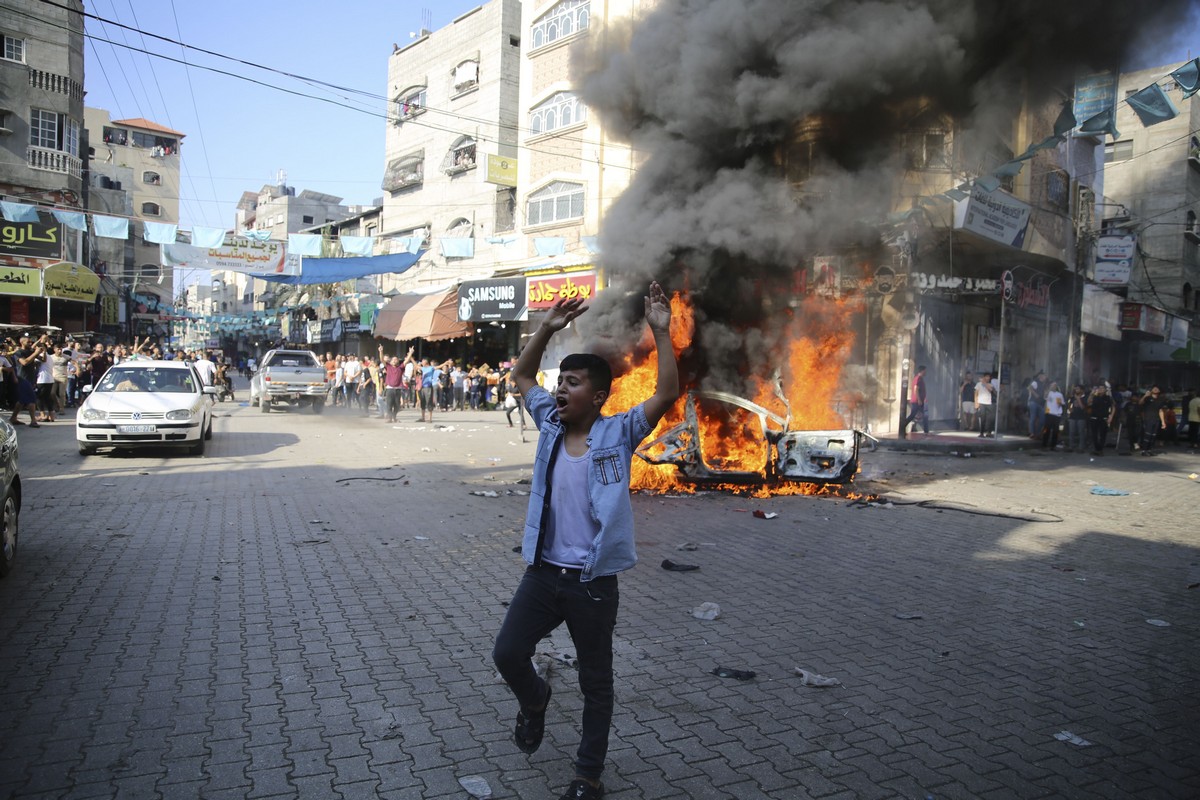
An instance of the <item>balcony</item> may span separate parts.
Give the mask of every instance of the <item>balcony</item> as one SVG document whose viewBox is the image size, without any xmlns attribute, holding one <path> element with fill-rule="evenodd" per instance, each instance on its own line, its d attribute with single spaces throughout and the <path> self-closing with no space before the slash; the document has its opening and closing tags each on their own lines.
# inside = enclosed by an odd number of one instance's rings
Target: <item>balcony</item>
<svg viewBox="0 0 1200 800">
<path fill-rule="evenodd" d="M 28 166 L 33 169 L 59 173 L 64 174 L 77 179 L 81 179 L 82 162 L 79 158 L 61 151 L 31 145 L 27 147 Z"/>
<path fill-rule="evenodd" d="M 1188 163 L 1190 167 L 1199 171 L 1200 171 L 1200 147 L 1193 147 L 1189 152 L 1188 159 Z"/>
<path fill-rule="evenodd" d="M 1193 244 L 1200 244 L 1200 226 L 1193 224 L 1185 228 L 1184 234 L 1186 239 Z"/>
</svg>

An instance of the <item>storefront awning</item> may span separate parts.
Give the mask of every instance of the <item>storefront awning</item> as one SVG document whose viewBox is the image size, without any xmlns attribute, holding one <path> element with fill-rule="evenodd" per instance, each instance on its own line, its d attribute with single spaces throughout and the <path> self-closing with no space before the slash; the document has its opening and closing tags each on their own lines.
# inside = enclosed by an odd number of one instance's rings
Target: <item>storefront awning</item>
<svg viewBox="0 0 1200 800">
<path fill-rule="evenodd" d="M 457 287 L 447 290 L 430 294 L 402 294 L 393 298 L 379 310 L 373 332 L 375 336 L 400 341 L 423 339 L 427 341 L 439 341 L 468 335 L 472 329 L 471 322 L 459 322 L 457 312 Z"/>
</svg>

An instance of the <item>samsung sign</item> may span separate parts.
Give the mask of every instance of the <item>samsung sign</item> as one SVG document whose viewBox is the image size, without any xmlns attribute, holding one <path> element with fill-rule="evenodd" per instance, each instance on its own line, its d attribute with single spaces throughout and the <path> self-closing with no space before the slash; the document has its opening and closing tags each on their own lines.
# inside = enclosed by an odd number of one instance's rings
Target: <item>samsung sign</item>
<svg viewBox="0 0 1200 800">
<path fill-rule="evenodd" d="M 458 291 L 458 317 L 460 321 L 515 321 L 527 319 L 527 296 L 526 279 L 521 277 L 497 280 L 469 281 L 461 284 Z"/>
</svg>

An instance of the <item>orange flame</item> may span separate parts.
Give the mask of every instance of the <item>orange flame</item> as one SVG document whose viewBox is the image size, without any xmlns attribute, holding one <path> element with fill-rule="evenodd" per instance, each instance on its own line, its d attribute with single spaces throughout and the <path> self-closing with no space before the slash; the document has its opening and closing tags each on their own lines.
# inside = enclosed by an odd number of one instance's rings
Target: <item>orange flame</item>
<svg viewBox="0 0 1200 800">
<path fill-rule="evenodd" d="M 790 406 L 792 429 L 823 429 L 851 427 L 832 405 L 839 392 L 842 370 L 855 339 L 850 321 L 858 303 L 818 298 L 807 300 L 804 316 L 794 315 L 787 332 L 787 356 L 779 366 L 779 379 Z M 855 498 L 841 487 L 798 483 L 766 484 L 768 448 L 756 415 L 728 404 L 700 402 L 697 417 L 702 459 L 710 468 L 760 476 L 761 480 L 717 485 L 706 484 L 703 488 L 735 491 L 759 497 L 787 494 L 833 494 Z M 623 413 L 654 393 L 657 375 L 656 356 L 651 348 L 646 356 L 628 355 L 623 369 L 618 368 L 605 409 L 608 413 Z M 631 470 L 631 488 L 656 492 L 693 493 L 697 487 L 683 478 L 673 465 L 651 465 L 635 456 Z M 691 345 L 695 331 L 694 309 L 688 295 L 678 292 L 671 298 L 672 316 L 671 340 L 677 357 Z M 787 407 L 778 399 L 772 379 L 757 375 L 750 380 L 753 395 L 747 398 L 781 416 L 787 415 Z M 685 420 L 686 390 L 696 387 L 683 386 L 680 398 L 646 440 L 650 441 Z"/>
</svg>

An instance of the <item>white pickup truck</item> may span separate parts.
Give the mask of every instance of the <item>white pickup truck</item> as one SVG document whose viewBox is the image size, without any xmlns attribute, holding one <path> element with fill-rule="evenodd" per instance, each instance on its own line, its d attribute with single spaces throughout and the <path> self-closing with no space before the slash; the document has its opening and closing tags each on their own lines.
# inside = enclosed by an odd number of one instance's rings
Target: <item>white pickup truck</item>
<svg viewBox="0 0 1200 800">
<path fill-rule="evenodd" d="M 258 406 L 262 412 L 267 413 L 274 402 L 286 402 L 290 404 L 309 405 L 318 415 L 323 409 L 328 389 L 327 371 L 313 352 L 306 350 L 279 350 L 267 351 L 251 378 L 250 391 L 250 404 Z"/>
</svg>

